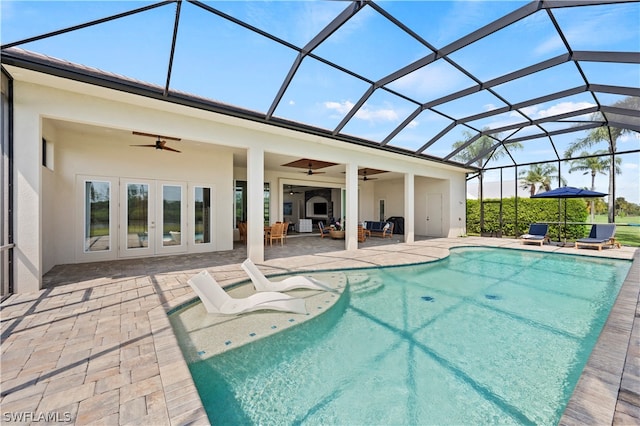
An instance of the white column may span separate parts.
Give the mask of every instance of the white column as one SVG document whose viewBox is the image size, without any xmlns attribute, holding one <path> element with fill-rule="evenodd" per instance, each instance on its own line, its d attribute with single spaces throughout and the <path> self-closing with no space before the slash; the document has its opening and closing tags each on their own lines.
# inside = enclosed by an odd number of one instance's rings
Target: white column
<svg viewBox="0 0 640 426">
<path fill-rule="evenodd" d="M 406 243 L 413 243 L 415 236 L 415 175 L 412 173 L 406 173 L 404 176 L 404 188 L 405 192 L 404 197 L 405 201 L 404 212 L 404 239 Z"/>
<path fill-rule="evenodd" d="M 346 173 L 345 177 L 346 181 L 346 221 L 345 244 L 345 250 L 357 250 L 357 236 L 358 214 L 358 164 L 348 163 L 346 165 Z"/>
<path fill-rule="evenodd" d="M 42 212 L 41 193 L 42 187 L 41 182 L 42 142 L 40 118 L 36 112 L 28 110 L 24 107 L 16 106 L 14 113 L 14 210 L 13 214 L 14 228 L 14 293 L 22 293 L 36 291 L 41 288 L 42 280 L 42 255 L 41 216 Z"/>
<path fill-rule="evenodd" d="M 260 147 L 252 147 L 247 150 L 247 255 L 253 262 L 260 263 L 264 261 L 264 216 L 263 212 L 264 192 L 264 150 Z"/>
</svg>

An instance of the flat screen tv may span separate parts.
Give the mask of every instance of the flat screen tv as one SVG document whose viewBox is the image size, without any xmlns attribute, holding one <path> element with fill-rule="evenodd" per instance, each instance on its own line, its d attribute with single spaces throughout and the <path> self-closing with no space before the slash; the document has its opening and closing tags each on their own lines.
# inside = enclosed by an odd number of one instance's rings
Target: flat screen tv
<svg viewBox="0 0 640 426">
<path fill-rule="evenodd" d="M 327 203 L 321 202 L 319 203 L 314 203 L 313 206 L 313 214 L 316 215 L 326 215 L 327 213 Z"/>
</svg>

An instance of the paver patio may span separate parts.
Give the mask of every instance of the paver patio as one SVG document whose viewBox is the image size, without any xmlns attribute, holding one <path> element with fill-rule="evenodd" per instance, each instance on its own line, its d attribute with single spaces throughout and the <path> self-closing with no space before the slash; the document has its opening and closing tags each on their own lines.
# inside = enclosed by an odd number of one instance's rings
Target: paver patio
<svg viewBox="0 0 640 426">
<path fill-rule="evenodd" d="M 2 302 L 1 399 L 2 422 L 14 424 L 47 423 L 159 425 L 208 424 L 208 420 L 165 312 L 195 297 L 186 281 L 193 274 L 206 267 L 223 286 L 247 280 L 240 264 L 247 254 L 243 246 L 228 252 L 57 266 L 44 277 L 45 289 L 33 293 L 13 295 Z M 432 239 L 407 244 L 396 241 L 372 241 L 361 250 L 350 252 L 342 250 L 344 242 L 310 237 L 290 238 L 284 247 L 265 248 L 266 261 L 260 268 L 271 273 L 277 272 L 362 267 L 431 261 L 446 257 L 449 248 L 463 245 L 490 246 L 634 259 L 633 265 L 599 341 L 560 424 L 640 424 L 640 310 L 638 302 L 640 291 L 640 250 L 626 247 L 602 251 L 544 246 L 522 246 L 517 240 L 480 238 Z"/>
</svg>

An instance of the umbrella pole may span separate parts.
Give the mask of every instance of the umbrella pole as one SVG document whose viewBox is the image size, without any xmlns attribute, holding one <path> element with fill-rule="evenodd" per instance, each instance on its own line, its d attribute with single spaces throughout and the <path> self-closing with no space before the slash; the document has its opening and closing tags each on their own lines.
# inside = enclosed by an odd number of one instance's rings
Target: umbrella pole
<svg viewBox="0 0 640 426">
<path fill-rule="evenodd" d="M 563 246 L 566 246 L 567 238 L 566 234 L 567 228 L 567 200 L 565 197 L 564 202 L 564 242 Z"/>
</svg>

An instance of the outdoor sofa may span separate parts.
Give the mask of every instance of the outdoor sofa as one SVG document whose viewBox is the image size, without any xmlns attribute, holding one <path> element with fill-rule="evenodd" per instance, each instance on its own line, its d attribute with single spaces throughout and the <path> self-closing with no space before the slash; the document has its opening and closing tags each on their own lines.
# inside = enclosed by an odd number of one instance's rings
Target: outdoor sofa
<svg viewBox="0 0 640 426">
<path fill-rule="evenodd" d="M 382 221 L 365 221 L 363 226 L 366 231 L 366 234 L 373 236 L 378 236 L 383 238 L 387 237 L 390 238 L 392 237 L 394 224 L 390 222 Z"/>
</svg>

